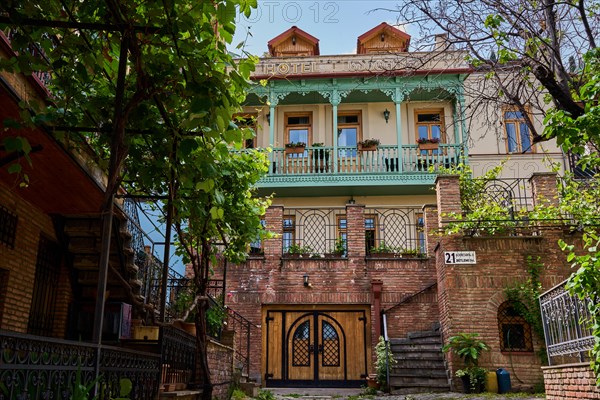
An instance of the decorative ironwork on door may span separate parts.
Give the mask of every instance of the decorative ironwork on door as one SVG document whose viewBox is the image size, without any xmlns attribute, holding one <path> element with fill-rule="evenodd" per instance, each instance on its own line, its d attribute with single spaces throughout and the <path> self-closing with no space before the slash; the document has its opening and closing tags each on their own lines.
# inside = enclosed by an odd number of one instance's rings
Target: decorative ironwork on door
<svg viewBox="0 0 600 400">
<path fill-rule="evenodd" d="M 292 347 L 292 366 L 310 366 L 310 321 L 306 321 L 296 328 L 293 336 Z"/>
<path fill-rule="evenodd" d="M 340 341 L 339 336 L 335 328 L 329 323 L 325 321 L 322 321 L 322 342 L 321 346 L 322 354 L 322 366 L 331 366 L 335 367 L 340 366 Z"/>
</svg>

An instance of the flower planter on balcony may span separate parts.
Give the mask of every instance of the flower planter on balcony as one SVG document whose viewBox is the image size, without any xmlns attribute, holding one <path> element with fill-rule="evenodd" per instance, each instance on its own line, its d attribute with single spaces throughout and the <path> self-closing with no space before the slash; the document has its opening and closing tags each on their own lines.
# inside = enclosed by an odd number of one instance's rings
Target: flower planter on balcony
<svg viewBox="0 0 600 400">
<path fill-rule="evenodd" d="M 359 143 L 357 146 L 359 151 L 376 151 L 378 147 L 377 145 L 372 145 L 366 146 Z"/>
<path fill-rule="evenodd" d="M 439 143 L 433 143 L 427 142 L 429 143 L 419 143 L 418 146 L 419 150 L 437 150 L 439 147 Z"/>
<path fill-rule="evenodd" d="M 285 149 L 285 153 L 288 154 L 300 154 L 304 153 L 305 149 L 305 147 L 286 147 Z"/>
</svg>

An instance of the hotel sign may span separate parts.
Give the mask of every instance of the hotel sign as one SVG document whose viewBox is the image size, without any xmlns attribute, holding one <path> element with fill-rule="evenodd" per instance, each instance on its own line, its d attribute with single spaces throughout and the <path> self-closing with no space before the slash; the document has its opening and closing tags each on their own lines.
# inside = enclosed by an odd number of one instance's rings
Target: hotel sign
<svg viewBox="0 0 600 400">
<path fill-rule="evenodd" d="M 400 54 L 395 56 L 385 55 L 349 56 L 329 56 L 294 58 L 284 61 L 280 58 L 270 59 L 262 59 L 257 66 L 255 74 L 271 76 L 296 76 L 322 74 L 333 75 L 337 74 L 360 73 L 370 72 L 377 73 L 388 71 L 399 71 L 408 69 L 412 70 L 417 69 L 426 70 L 430 69 L 463 68 L 469 67 L 464 60 L 464 55 L 460 52 L 452 52 L 433 58 L 428 53 Z"/>
</svg>

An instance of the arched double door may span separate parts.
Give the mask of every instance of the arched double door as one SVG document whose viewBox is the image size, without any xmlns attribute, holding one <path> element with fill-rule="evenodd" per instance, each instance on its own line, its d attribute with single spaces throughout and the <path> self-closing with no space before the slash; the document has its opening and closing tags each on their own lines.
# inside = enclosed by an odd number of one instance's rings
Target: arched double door
<svg viewBox="0 0 600 400">
<path fill-rule="evenodd" d="M 291 386 L 332 387 L 359 386 L 363 384 L 367 371 L 367 310 L 337 310 L 333 309 L 313 310 L 284 310 L 266 310 L 265 350 L 265 381 L 268 386 Z"/>
</svg>

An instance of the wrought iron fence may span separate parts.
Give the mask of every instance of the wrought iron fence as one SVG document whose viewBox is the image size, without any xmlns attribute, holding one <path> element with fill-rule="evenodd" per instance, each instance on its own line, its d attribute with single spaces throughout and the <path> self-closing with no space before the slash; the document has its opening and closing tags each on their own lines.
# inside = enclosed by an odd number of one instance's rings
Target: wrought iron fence
<svg viewBox="0 0 600 400">
<path fill-rule="evenodd" d="M 162 366 L 161 379 L 163 383 L 187 383 L 191 382 L 194 375 L 196 358 L 196 338 L 192 335 L 180 329 L 175 328 L 172 326 L 163 326 L 161 329 L 161 362 Z"/>
<path fill-rule="evenodd" d="M 297 251 L 314 255 L 321 255 L 335 252 L 336 248 L 342 246 L 343 253 L 338 255 L 345 255 L 347 248 L 348 225 L 345 208 L 318 208 L 311 209 L 289 208 L 284 210 L 283 221 L 283 254 Z M 368 255 L 373 247 L 387 246 L 399 252 L 425 253 L 425 236 L 422 213 L 418 207 L 375 208 L 367 207 L 364 211 L 365 250 Z"/>
<path fill-rule="evenodd" d="M 316 208 L 312 209 L 288 208 L 284 210 L 283 221 L 283 253 L 294 252 L 294 246 L 303 248 L 298 251 L 314 254 L 325 254 L 334 252 L 336 241 L 340 238 L 346 244 L 346 236 L 347 225 L 345 208 Z"/>
<path fill-rule="evenodd" d="M 543 294 L 539 298 L 548 357 L 550 366 L 561 362 L 556 362 L 556 358 L 561 356 L 574 357 L 581 361 L 586 359 L 588 351 L 592 349 L 595 341 L 592 330 L 589 325 L 590 317 L 588 306 L 592 300 L 588 299 L 583 300 L 569 294 L 566 288 L 566 280 Z"/>
<path fill-rule="evenodd" d="M 513 179 L 474 179 L 475 190 L 463 204 L 463 208 L 468 212 L 483 204 L 494 204 L 499 206 L 505 210 L 506 219 L 512 220 L 519 219 L 520 214 L 526 211 L 530 211 L 534 206 L 530 184 L 526 178 L 515 178 Z"/>
<path fill-rule="evenodd" d="M 400 253 L 405 252 L 410 252 L 422 254 L 426 253 L 424 223 L 422 209 L 415 207 L 404 207 L 400 208 L 365 208 L 365 243 L 367 255 L 375 247 L 389 247 Z"/>
<path fill-rule="evenodd" d="M 121 348 L 48 338 L 5 331 L 0 331 L 0 382 L 4 385 L 0 389 L 0 400 L 27 399 L 70 399 L 79 373 L 79 382 L 87 385 L 91 383 L 99 376 L 97 398 L 104 400 L 119 397 L 120 378 L 129 378 L 132 383 L 131 399 L 155 399 L 158 393 L 160 374 L 160 355 L 129 350 Z"/>
</svg>

